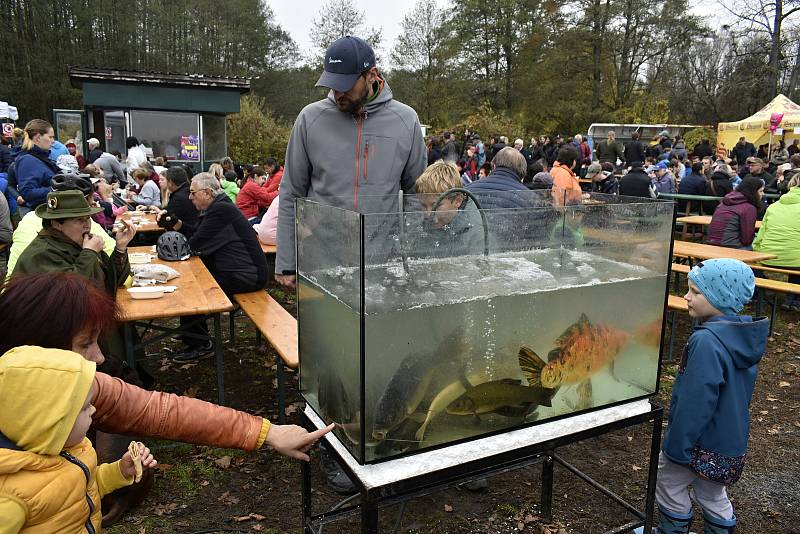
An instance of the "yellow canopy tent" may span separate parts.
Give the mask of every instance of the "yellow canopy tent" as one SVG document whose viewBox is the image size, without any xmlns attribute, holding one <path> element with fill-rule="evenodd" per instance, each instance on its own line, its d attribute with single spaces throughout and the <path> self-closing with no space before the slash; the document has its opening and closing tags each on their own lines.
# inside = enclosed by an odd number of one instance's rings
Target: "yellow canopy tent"
<svg viewBox="0 0 800 534">
<path fill-rule="evenodd" d="M 743 136 L 757 147 L 770 142 L 770 135 L 769 130 L 771 113 L 784 113 L 783 119 L 779 126 L 783 131 L 782 135 L 774 134 L 772 140 L 773 144 L 783 138 L 788 146 L 796 138 L 800 138 L 800 106 L 780 93 L 770 103 L 753 115 L 737 122 L 719 123 L 718 128 L 717 144 L 724 143 L 724 147 L 729 150 L 737 143 L 739 138 Z"/>
</svg>

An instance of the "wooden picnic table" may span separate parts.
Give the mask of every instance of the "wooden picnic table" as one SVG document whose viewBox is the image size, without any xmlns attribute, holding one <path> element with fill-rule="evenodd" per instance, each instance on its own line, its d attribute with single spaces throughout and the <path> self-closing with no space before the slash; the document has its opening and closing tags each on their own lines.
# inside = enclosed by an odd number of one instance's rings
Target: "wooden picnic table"
<svg viewBox="0 0 800 534">
<path fill-rule="evenodd" d="M 753 264 L 766 260 L 773 259 L 778 256 L 771 254 L 732 248 L 678 240 L 675 240 L 673 246 L 673 255 L 703 260 L 708 259 L 724 258 L 737 259 L 746 263 Z"/>
<path fill-rule="evenodd" d="M 706 226 L 710 225 L 712 218 L 711 216 L 701 215 L 692 215 L 688 216 L 677 217 L 676 222 L 679 223 L 690 224 Z M 756 221 L 755 226 L 756 230 L 760 228 L 762 224 L 762 221 Z"/>
<path fill-rule="evenodd" d="M 132 217 L 136 217 L 139 218 L 139 222 L 135 224 L 138 233 L 162 232 L 166 229 L 158 226 L 157 221 L 157 215 L 154 213 L 135 211 L 127 211 L 116 218 L 117 221 L 124 220 L 129 223 L 132 223 Z"/>
<path fill-rule="evenodd" d="M 155 246 L 129 247 L 129 253 L 139 252 L 153 254 L 152 263 L 168 265 L 181 275 L 164 284 L 178 287 L 173 293 L 165 293 L 162 298 L 137 300 L 131 298 L 126 287 L 118 288 L 116 298 L 124 323 L 127 359 L 131 367 L 135 365 L 135 349 L 156 342 L 173 334 L 178 333 L 181 329 L 152 324 L 154 320 L 195 315 L 212 315 L 214 323 L 214 338 L 217 366 L 218 397 L 220 405 L 224 403 L 223 351 L 220 322 L 220 313 L 233 311 L 233 305 L 200 259 L 194 256 L 187 260 L 170 262 L 158 259 L 154 251 Z M 162 333 L 143 342 L 135 348 L 131 329 L 138 326 Z"/>
</svg>

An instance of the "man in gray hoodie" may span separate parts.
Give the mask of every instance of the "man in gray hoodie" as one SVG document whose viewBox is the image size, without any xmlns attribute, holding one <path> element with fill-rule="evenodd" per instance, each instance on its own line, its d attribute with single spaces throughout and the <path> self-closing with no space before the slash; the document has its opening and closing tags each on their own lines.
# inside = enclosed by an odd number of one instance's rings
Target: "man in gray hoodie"
<svg viewBox="0 0 800 534">
<path fill-rule="evenodd" d="M 288 144 L 283 178 L 281 182 L 277 236 L 276 281 L 292 288 L 296 282 L 295 231 L 295 198 L 307 198 L 342 208 L 375 213 L 396 211 L 396 196 L 399 190 L 411 193 L 416 180 L 426 167 L 427 155 L 418 117 L 413 109 L 393 99 L 391 90 L 378 71 L 373 50 L 365 41 L 357 37 L 346 36 L 331 44 L 324 57 L 324 71 L 316 85 L 331 89 L 326 99 L 307 105 L 296 119 Z M 364 197 L 383 197 L 382 206 L 371 200 L 370 206 L 364 206 Z"/>
</svg>

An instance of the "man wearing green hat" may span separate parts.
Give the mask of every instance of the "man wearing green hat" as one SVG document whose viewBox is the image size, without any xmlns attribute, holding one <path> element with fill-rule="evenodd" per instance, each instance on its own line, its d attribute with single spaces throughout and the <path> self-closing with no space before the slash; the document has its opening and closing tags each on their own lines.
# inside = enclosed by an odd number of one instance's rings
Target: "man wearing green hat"
<svg viewBox="0 0 800 534">
<path fill-rule="evenodd" d="M 130 273 L 127 251 L 128 244 L 136 233 L 135 227 L 124 221 L 124 228 L 115 233 L 116 246 L 110 257 L 103 251 L 104 243 L 102 236 L 91 233 L 91 216 L 103 208 L 90 206 L 83 194 L 77 190 L 49 192 L 46 203 L 37 207 L 35 214 L 43 220 L 43 229 L 20 256 L 13 273 L 72 272 L 83 275 L 95 281 L 105 288 L 114 297 L 117 287 L 122 285 Z"/>
</svg>

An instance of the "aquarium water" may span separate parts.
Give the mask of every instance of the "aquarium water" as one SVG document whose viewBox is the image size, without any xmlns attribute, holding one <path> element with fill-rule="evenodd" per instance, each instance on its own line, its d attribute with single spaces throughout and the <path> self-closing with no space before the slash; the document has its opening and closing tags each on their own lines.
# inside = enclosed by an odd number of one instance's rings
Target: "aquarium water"
<svg viewBox="0 0 800 534">
<path fill-rule="evenodd" d="M 336 436 L 360 462 L 372 462 L 394 456 L 652 394 L 656 389 L 661 324 L 666 282 L 664 274 L 585 252 L 565 249 L 543 249 L 530 252 L 409 261 L 406 269 L 401 262 L 366 267 L 364 274 L 363 334 L 365 398 L 361 400 L 361 305 L 358 284 L 362 273 L 357 269 L 335 269 L 299 274 L 300 323 L 301 391 L 310 406 L 326 423 L 336 422 Z M 527 397 L 530 375 L 520 366 L 520 351 L 524 346 L 546 363 L 563 358 L 583 375 L 564 374 L 562 382 L 541 399 Z M 452 413 L 456 400 L 486 382 L 515 409 L 484 405 L 492 399 L 473 395 L 475 413 Z M 581 325 L 568 347 L 558 338 L 575 324 Z M 618 347 L 609 351 L 607 339 L 616 340 Z M 593 357 L 596 369 L 586 372 Z M 366 457 L 360 459 L 362 438 Z"/>
</svg>

